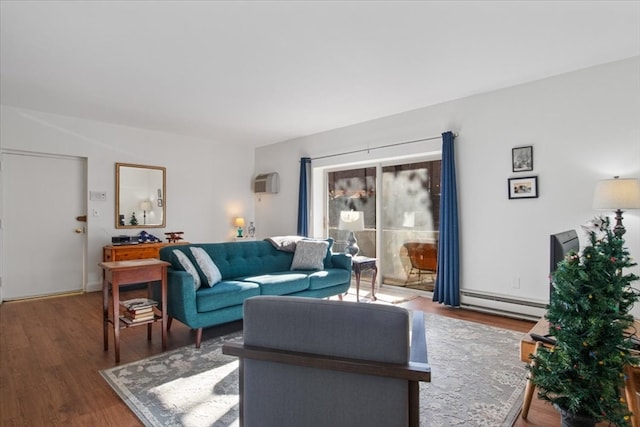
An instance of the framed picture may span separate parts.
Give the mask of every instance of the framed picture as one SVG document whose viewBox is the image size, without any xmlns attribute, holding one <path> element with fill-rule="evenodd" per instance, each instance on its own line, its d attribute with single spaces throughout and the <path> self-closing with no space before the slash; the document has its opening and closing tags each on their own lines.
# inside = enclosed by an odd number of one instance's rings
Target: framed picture
<svg viewBox="0 0 640 427">
<path fill-rule="evenodd" d="M 517 147 L 512 149 L 512 164 L 513 172 L 533 171 L 533 146 L 526 146 L 524 147 Z"/>
<path fill-rule="evenodd" d="M 509 199 L 534 198 L 538 198 L 538 193 L 537 176 L 530 176 L 532 177 L 514 178 L 508 178 L 508 191 Z"/>
<path fill-rule="evenodd" d="M 159 207 L 163 207 L 163 201 L 162 199 L 158 199 L 157 202 L 157 206 Z"/>
</svg>

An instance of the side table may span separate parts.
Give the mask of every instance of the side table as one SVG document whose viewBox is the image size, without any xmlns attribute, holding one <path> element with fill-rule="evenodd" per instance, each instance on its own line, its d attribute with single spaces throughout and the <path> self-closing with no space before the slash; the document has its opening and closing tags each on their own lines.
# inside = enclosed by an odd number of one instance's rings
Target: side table
<svg viewBox="0 0 640 427">
<path fill-rule="evenodd" d="M 629 411 L 632 412 L 631 423 L 632 427 L 640 427 L 640 417 L 636 414 L 640 413 L 640 406 L 638 402 L 637 391 L 638 376 L 640 376 L 640 365 L 627 365 L 624 367 L 625 381 L 624 389 Z M 549 330 L 549 321 L 544 317 L 537 322 L 527 334 L 523 336 L 520 342 L 520 361 L 530 363 L 529 355 L 534 353 L 538 350 L 536 346 L 541 344 L 532 339 L 530 334 L 532 333 L 544 336 Z M 523 397 L 523 407 L 521 415 L 522 419 L 527 419 L 535 387 L 528 377 L 527 383 Z M 635 319 L 633 325 L 628 331 L 631 336 L 640 330 L 640 319 Z"/>
<path fill-rule="evenodd" d="M 119 363 L 120 357 L 119 339 L 121 326 L 125 328 L 147 324 L 147 338 L 151 340 L 152 323 L 160 321 L 162 331 L 162 348 L 166 351 L 167 321 L 167 281 L 166 277 L 168 262 L 153 258 L 127 261 L 103 262 L 98 265 L 103 268 L 103 330 L 104 350 L 108 351 L 108 323 L 113 324 L 114 334 L 115 363 Z M 151 285 L 153 281 L 161 281 L 161 317 L 133 324 L 125 324 L 119 317 L 119 287 L 125 285 L 147 282 L 150 296 L 151 292 Z M 109 318 L 109 291 L 110 287 L 112 299 L 112 318 Z"/>
<path fill-rule="evenodd" d="M 352 258 L 352 265 L 356 280 L 356 299 L 359 303 L 359 296 L 360 280 L 362 271 L 373 270 L 373 274 L 371 284 L 371 292 L 372 300 L 375 301 L 376 300 L 375 293 L 375 286 L 378 269 L 377 266 L 377 259 L 363 256 L 356 256 Z"/>
</svg>

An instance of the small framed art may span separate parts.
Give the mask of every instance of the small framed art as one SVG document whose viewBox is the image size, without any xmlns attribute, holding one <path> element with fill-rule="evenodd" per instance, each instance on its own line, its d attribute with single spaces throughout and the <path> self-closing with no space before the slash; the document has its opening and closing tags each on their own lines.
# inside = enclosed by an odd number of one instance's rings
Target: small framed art
<svg viewBox="0 0 640 427">
<path fill-rule="evenodd" d="M 533 146 L 526 146 L 524 147 L 517 147 L 512 149 L 512 166 L 513 172 L 533 171 Z"/>
<path fill-rule="evenodd" d="M 508 191 L 509 199 L 534 198 L 538 198 L 538 193 L 537 176 L 530 176 L 532 177 L 512 178 L 508 178 Z"/>
</svg>

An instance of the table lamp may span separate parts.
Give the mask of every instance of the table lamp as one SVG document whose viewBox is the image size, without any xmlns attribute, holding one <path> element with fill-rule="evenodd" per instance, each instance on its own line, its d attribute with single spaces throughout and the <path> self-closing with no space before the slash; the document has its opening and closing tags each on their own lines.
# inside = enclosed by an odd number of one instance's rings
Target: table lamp
<svg viewBox="0 0 640 427">
<path fill-rule="evenodd" d="M 621 237 L 626 231 L 622 223 L 622 209 L 636 209 L 640 208 L 640 180 L 631 178 L 625 179 L 620 179 L 618 175 L 612 179 L 602 180 L 597 183 L 594 194 L 593 209 L 611 209 L 615 210 L 616 216 L 616 224 L 613 231 L 616 236 Z"/>
<path fill-rule="evenodd" d="M 242 238 L 243 228 L 245 225 L 245 219 L 242 217 L 236 217 L 234 221 L 234 225 L 239 228 L 237 230 L 237 234 L 236 238 Z"/>
<path fill-rule="evenodd" d="M 151 208 L 152 206 L 150 201 L 142 201 L 140 204 L 140 209 L 143 210 L 143 224 L 146 224 L 146 212 L 151 210 Z"/>
<path fill-rule="evenodd" d="M 341 230 L 346 230 L 350 232 L 347 241 L 347 245 L 344 252 L 354 257 L 359 253 L 359 248 L 357 244 L 357 240 L 355 236 L 355 231 L 364 231 L 364 215 L 362 211 L 341 211 L 340 215 L 339 228 Z"/>
</svg>

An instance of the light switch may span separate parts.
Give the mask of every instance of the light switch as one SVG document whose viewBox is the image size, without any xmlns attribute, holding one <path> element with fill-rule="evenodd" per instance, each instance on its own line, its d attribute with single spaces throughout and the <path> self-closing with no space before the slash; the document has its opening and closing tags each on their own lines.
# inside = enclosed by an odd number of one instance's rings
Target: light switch
<svg viewBox="0 0 640 427">
<path fill-rule="evenodd" d="M 107 197 L 106 195 L 106 191 L 90 191 L 90 200 L 93 201 L 106 201 Z"/>
</svg>

